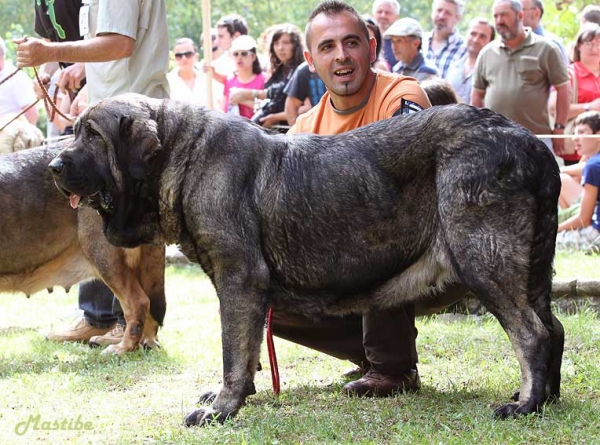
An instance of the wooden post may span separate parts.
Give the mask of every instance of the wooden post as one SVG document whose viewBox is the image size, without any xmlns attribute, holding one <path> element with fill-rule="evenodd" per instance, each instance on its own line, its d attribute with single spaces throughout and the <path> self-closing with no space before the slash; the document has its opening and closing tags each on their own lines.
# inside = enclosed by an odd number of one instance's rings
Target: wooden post
<svg viewBox="0 0 600 445">
<path fill-rule="evenodd" d="M 202 10 L 203 36 L 204 60 L 207 65 L 212 65 L 212 50 L 211 27 L 211 23 L 210 0 L 202 0 Z M 206 73 L 206 87 L 207 107 L 213 110 L 213 91 L 212 84 L 213 80 L 212 75 L 212 70 L 208 70 Z"/>
</svg>

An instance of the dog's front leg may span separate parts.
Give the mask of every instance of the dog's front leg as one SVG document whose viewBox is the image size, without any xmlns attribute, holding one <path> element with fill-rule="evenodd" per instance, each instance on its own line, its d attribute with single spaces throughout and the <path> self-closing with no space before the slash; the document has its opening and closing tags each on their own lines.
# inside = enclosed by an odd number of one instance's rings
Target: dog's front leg
<svg viewBox="0 0 600 445">
<path fill-rule="evenodd" d="M 247 396 L 255 393 L 254 377 L 259 361 L 260 346 L 263 336 L 266 313 L 266 305 L 256 293 L 252 292 L 252 297 L 233 298 L 229 295 L 220 296 L 221 310 L 223 357 L 223 386 L 214 401 L 211 407 L 198 409 L 188 414 L 185 419 L 185 426 L 209 424 L 213 422 L 223 422 L 228 418 L 234 416 L 243 404 Z"/>
</svg>

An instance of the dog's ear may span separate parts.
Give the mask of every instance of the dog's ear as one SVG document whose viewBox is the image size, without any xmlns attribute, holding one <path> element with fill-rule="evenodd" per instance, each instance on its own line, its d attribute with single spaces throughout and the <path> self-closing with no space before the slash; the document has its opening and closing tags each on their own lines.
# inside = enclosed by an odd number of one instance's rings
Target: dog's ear
<svg viewBox="0 0 600 445">
<path fill-rule="evenodd" d="M 136 180 L 142 180 L 150 170 L 151 162 L 160 152 L 162 148 L 158 135 L 156 121 L 145 119 L 135 119 L 128 116 L 123 116 L 120 122 L 120 132 L 123 143 L 121 156 L 126 162 L 125 167 L 132 178 Z"/>
</svg>

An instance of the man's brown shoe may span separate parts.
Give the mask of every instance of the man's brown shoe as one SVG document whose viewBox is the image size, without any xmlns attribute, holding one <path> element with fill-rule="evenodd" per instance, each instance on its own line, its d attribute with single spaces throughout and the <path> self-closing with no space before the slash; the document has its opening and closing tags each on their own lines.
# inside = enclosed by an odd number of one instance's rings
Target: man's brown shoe
<svg viewBox="0 0 600 445">
<path fill-rule="evenodd" d="M 372 368 L 361 378 L 345 385 L 343 388 L 349 395 L 363 397 L 387 397 L 402 392 L 410 392 L 419 391 L 421 384 L 420 379 L 417 369 L 412 369 L 401 375 L 389 375 L 383 374 Z"/>
<path fill-rule="evenodd" d="M 120 343 L 124 336 L 126 326 L 120 324 L 116 324 L 113 329 L 103 335 L 95 336 L 89 339 L 89 347 L 95 347 L 112 345 Z"/>
<path fill-rule="evenodd" d="M 105 328 L 98 328 L 89 324 L 83 315 L 82 315 L 72 328 L 62 331 L 52 332 L 46 335 L 46 339 L 51 341 L 64 342 L 68 341 L 75 342 L 84 342 L 89 341 L 91 337 L 98 335 L 102 335 L 108 332 L 112 329 L 112 326 Z"/>
</svg>

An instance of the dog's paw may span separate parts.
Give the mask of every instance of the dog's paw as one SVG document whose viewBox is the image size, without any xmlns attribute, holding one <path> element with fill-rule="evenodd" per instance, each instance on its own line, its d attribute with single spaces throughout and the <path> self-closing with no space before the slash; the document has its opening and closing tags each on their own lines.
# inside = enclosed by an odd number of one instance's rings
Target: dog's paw
<svg viewBox="0 0 600 445">
<path fill-rule="evenodd" d="M 213 424 L 218 424 L 223 423 L 226 417 L 221 413 L 217 412 L 210 408 L 202 408 L 191 412 L 186 416 L 184 420 L 184 424 L 186 427 L 197 426 L 209 426 Z"/>
<path fill-rule="evenodd" d="M 160 344 L 156 338 L 151 338 L 153 339 L 147 338 L 149 339 L 143 339 L 140 344 L 143 348 L 147 350 L 150 349 L 160 349 L 161 345 Z"/>
<path fill-rule="evenodd" d="M 515 403 L 511 403 L 498 407 L 494 412 L 494 418 L 500 419 L 502 420 L 510 418 L 516 418 L 520 416 L 538 413 L 539 410 L 536 405 L 532 403 L 522 404 Z"/>
<path fill-rule="evenodd" d="M 217 392 L 213 391 L 207 391 L 200 396 L 199 401 L 198 403 L 207 405 L 212 403 L 216 398 L 218 394 Z"/>
</svg>

